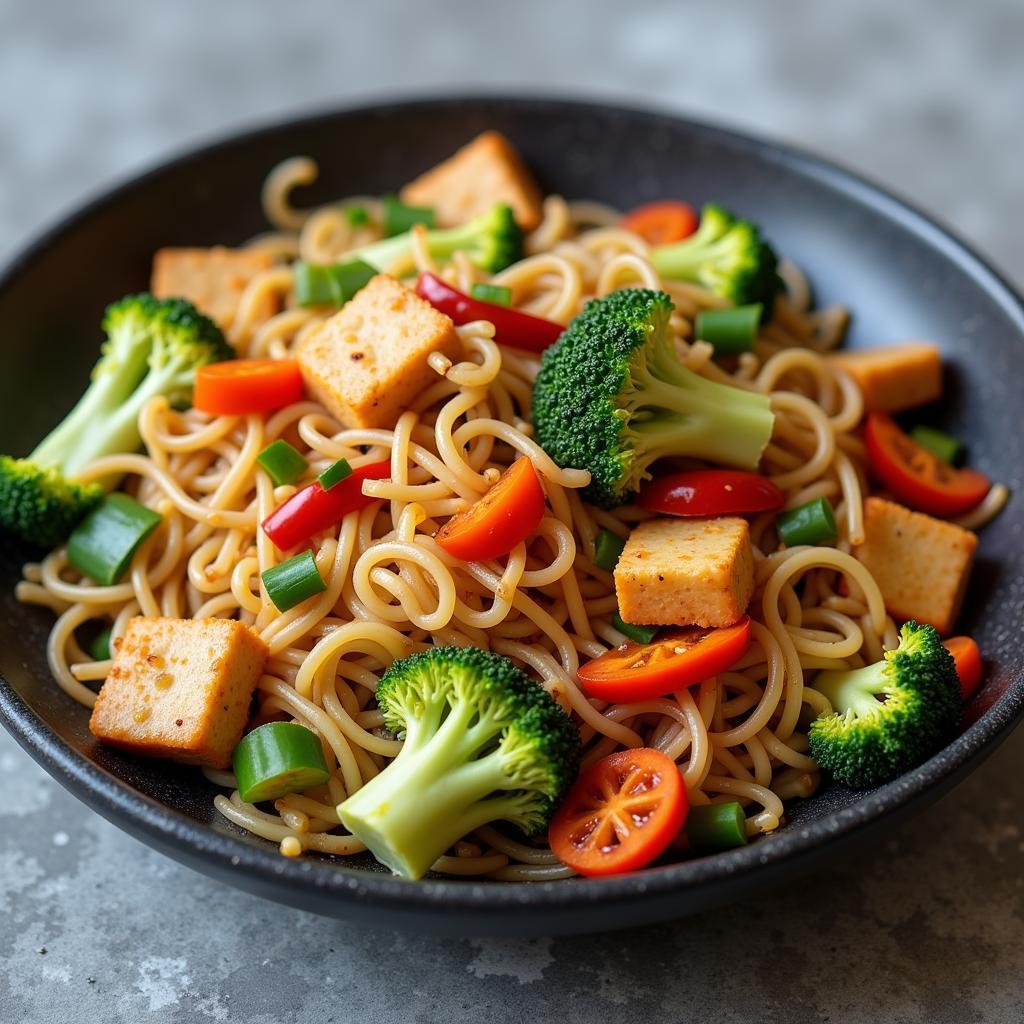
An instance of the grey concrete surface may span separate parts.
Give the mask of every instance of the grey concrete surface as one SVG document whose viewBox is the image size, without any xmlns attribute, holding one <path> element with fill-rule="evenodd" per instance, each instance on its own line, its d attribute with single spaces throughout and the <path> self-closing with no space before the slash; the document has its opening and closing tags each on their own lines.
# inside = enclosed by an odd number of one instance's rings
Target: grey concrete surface
<svg viewBox="0 0 1024 1024">
<path fill-rule="evenodd" d="M 0 734 L 0 1022 L 337 1022 L 558 1021 L 685 1022 L 1020 1022 L 1023 1018 L 1024 734 L 1015 739 L 959 789 L 874 851 L 744 904 L 667 926 L 595 937 L 526 941 L 456 941 L 361 931 L 259 901 L 178 867 L 118 832 L 61 791 L 9 739 Z M 171 151 L 231 127 L 341 100 L 462 85 L 566 91 L 660 103 L 795 141 L 857 167 L 937 212 L 982 248 L 1019 283 L 1024 280 L 1021 168 L 1024 164 L 1024 5 L 1018 0 L 955 2 L 866 0 L 856 3 L 542 3 L 399 2 L 260 4 L 223 0 L 215 4 L 0 0 L 0 257 L 86 195 Z"/>
</svg>

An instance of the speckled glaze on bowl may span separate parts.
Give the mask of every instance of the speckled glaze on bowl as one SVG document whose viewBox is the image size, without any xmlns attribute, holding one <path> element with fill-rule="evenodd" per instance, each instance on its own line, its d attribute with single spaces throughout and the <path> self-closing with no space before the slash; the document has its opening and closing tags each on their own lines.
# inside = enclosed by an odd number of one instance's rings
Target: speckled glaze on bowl
<svg viewBox="0 0 1024 1024">
<path fill-rule="evenodd" d="M 504 131 L 519 145 L 547 191 L 607 201 L 621 207 L 668 195 L 698 203 L 715 198 L 760 222 L 777 247 L 809 271 L 819 304 L 844 301 L 853 309 L 852 346 L 924 336 L 941 344 L 949 367 L 947 397 L 934 419 L 967 440 L 974 464 L 1019 491 L 1024 445 L 1015 424 L 1024 392 L 1024 303 L 977 255 L 928 218 L 857 176 L 790 148 L 664 114 L 559 100 L 443 98 L 342 110 L 243 134 L 183 156 L 130 181 L 57 225 L 13 261 L 0 278 L 0 322 L 7 370 L 0 378 L 0 449 L 28 451 L 79 394 L 95 356 L 99 319 L 108 300 L 146 286 L 151 253 L 161 245 L 236 244 L 264 228 L 258 193 L 267 170 L 284 157 L 306 153 L 320 162 L 320 179 L 295 198 L 309 205 L 346 194 L 390 192 L 488 126 Z M 52 684 L 44 652 L 51 615 L 16 603 L 11 593 L 22 562 L 36 553 L 0 537 L 0 719 L 32 756 L 75 795 L 136 837 L 188 865 L 263 897 L 364 924 L 456 934 L 552 934 L 590 931 L 667 919 L 730 901 L 801 871 L 929 804 L 965 776 L 1009 734 L 1024 707 L 1022 616 L 1024 601 L 1024 510 L 1013 502 L 984 533 L 962 625 L 978 639 L 988 659 L 985 684 L 969 708 L 964 732 L 940 754 L 888 786 L 860 795 L 832 785 L 792 808 L 789 822 L 778 833 L 739 850 L 617 878 L 518 885 L 431 879 L 414 884 L 391 877 L 368 858 L 285 860 L 273 845 L 243 834 L 213 812 L 211 788 L 196 770 L 125 756 L 96 744 L 87 730 L 87 713 Z"/>
</svg>

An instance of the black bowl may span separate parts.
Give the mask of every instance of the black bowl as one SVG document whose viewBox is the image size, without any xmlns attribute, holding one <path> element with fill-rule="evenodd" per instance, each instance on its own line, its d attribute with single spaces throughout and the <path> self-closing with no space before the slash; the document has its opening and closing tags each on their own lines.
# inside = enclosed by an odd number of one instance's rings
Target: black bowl
<svg viewBox="0 0 1024 1024">
<path fill-rule="evenodd" d="M 158 246 L 241 242 L 264 227 L 258 196 L 265 173 L 283 157 L 308 153 L 320 162 L 320 180 L 298 197 L 311 204 L 346 194 L 390 192 L 486 127 L 498 128 L 518 143 L 546 190 L 607 201 L 622 207 L 668 195 L 698 203 L 715 198 L 759 221 L 780 250 L 808 269 L 820 304 L 842 301 L 853 309 L 852 345 L 919 337 L 934 339 L 945 350 L 951 378 L 939 420 L 968 442 L 975 465 L 1015 488 L 1024 460 L 1021 431 L 1014 426 L 1024 391 L 1024 303 L 979 257 L 924 215 L 850 173 L 791 149 L 671 116 L 582 103 L 512 99 L 439 99 L 344 110 L 245 134 L 187 155 L 129 182 L 64 221 L 16 258 L 0 280 L 0 318 L 7 369 L 0 379 L 0 449 L 27 451 L 77 397 L 95 357 L 100 317 L 107 301 L 146 285 L 151 254 Z M 380 925 L 454 933 L 550 934 L 596 930 L 671 918 L 735 899 L 812 865 L 928 804 L 964 777 L 998 746 L 1018 721 L 1024 702 L 1021 625 L 1024 509 L 1015 502 L 985 532 L 962 622 L 988 656 L 986 683 L 968 711 L 968 727 L 946 750 L 890 785 L 860 795 L 832 785 L 795 807 L 781 832 L 739 850 L 613 879 L 512 884 L 433 880 L 411 883 L 389 876 L 368 858 L 285 860 L 272 845 L 241 833 L 212 810 L 213 790 L 196 771 L 132 758 L 96 745 L 87 729 L 87 715 L 52 683 L 44 654 L 50 614 L 17 604 L 11 593 L 22 563 L 34 553 L 6 538 L 0 540 L 0 716 L 19 742 L 64 786 L 131 834 L 183 862 L 254 893 L 320 913 Z"/>
</svg>

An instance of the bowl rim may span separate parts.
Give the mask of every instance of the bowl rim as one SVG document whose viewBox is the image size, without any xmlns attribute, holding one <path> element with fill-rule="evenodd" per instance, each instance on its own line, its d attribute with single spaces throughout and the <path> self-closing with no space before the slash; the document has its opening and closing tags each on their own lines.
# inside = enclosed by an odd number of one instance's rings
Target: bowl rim
<svg viewBox="0 0 1024 1024">
<path fill-rule="evenodd" d="M 972 767 L 995 749 L 1024 716 L 1024 671 L 1018 668 L 1002 694 L 959 736 L 931 759 L 889 784 L 868 792 L 851 806 L 747 846 L 711 856 L 609 878 L 510 883 L 465 879 L 428 879 L 412 882 L 391 875 L 347 866 L 340 857 L 283 858 L 270 842 L 214 829 L 139 792 L 74 749 L 37 716 L 7 681 L 0 676 L 0 719 L 19 744 L 57 781 L 92 808 L 139 838 L 221 876 L 244 872 L 247 887 L 262 882 L 276 889 L 286 884 L 310 897 L 327 896 L 350 902 L 408 911 L 418 908 L 457 914 L 519 909 L 525 913 L 538 904 L 549 910 L 652 899 L 798 863 L 820 847 L 832 847 L 894 817 L 912 803 L 949 787 L 959 770 Z M 788 168 L 872 210 L 939 251 L 1000 305 L 1024 338 L 1024 300 L 1008 280 L 953 231 L 905 199 L 863 175 L 807 149 L 701 119 L 655 104 L 640 106 L 572 95 L 493 92 L 483 90 L 470 95 L 444 91 L 416 97 L 386 96 L 268 120 L 181 149 L 96 192 L 43 228 L 6 260 L 0 272 L 0 292 L 9 289 L 40 253 L 95 215 L 166 172 L 295 127 L 311 128 L 349 116 L 380 116 L 423 108 L 513 108 L 520 112 L 604 113 L 655 124 L 683 125 L 696 134 Z"/>
</svg>

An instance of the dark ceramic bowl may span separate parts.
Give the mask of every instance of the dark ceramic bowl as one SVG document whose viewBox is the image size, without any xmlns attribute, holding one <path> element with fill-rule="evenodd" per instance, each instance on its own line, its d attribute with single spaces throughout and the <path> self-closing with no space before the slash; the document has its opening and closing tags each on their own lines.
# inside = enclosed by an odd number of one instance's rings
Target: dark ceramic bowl
<svg viewBox="0 0 1024 1024">
<path fill-rule="evenodd" d="M 15 259 L 0 280 L 0 309 L 6 370 L 0 377 L 0 450 L 24 452 L 60 417 L 82 388 L 95 357 L 101 311 L 112 298 L 146 287 L 151 255 L 158 246 L 238 243 L 264 228 L 258 197 L 265 173 L 283 157 L 308 153 L 320 162 L 320 180 L 297 198 L 311 204 L 347 194 L 390 192 L 485 128 L 497 128 L 516 141 L 547 191 L 608 201 L 622 207 L 664 196 L 719 200 L 760 222 L 777 246 L 809 271 L 820 304 L 842 301 L 854 310 L 850 343 L 860 345 L 916 337 L 935 339 L 947 355 L 950 387 L 937 419 L 967 441 L 975 465 L 1019 490 L 1024 432 L 1014 429 L 1024 388 L 1024 304 L 1008 285 L 969 249 L 919 212 L 842 169 L 791 149 L 671 116 L 581 103 L 511 99 L 441 99 L 345 110 L 244 134 L 172 161 L 122 186 L 64 221 Z M 445 880 L 399 881 L 366 858 L 285 860 L 273 845 L 241 833 L 212 810 L 213 790 L 195 770 L 131 758 L 97 745 L 87 730 L 87 714 L 52 683 L 44 654 L 50 614 L 17 604 L 11 593 L 22 563 L 34 553 L 5 538 L 0 543 L 0 718 L 31 755 L 72 792 L 132 835 L 195 868 L 254 893 L 323 914 L 384 926 L 452 933 L 546 934 L 589 931 L 670 918 L 733 900 L 823 862 L 854 841 L 877 832 L 938 798 L 993 751 L 1018 721 L 1024 701 L 1021 624 L 1024 506 L 1014 501 L 985 531 L 961 626 L 977 638 L 988 659 L 985 685 L 970 707 L 967 729 L 938 756 L 889 785 L 865 794 L 830 786 L 791 808 L 791 820 L 778 833 L 739 850 L 617 878 L 522 885 Z"/>
</svg>

